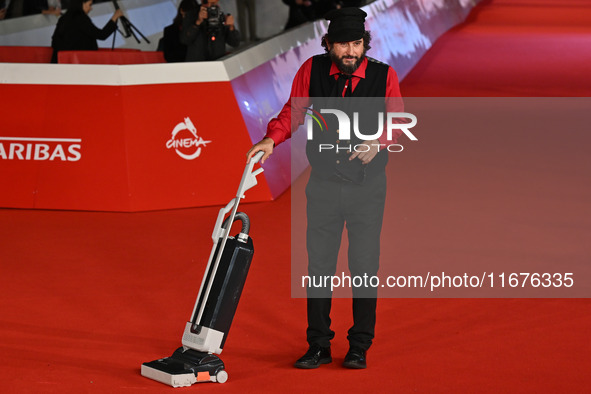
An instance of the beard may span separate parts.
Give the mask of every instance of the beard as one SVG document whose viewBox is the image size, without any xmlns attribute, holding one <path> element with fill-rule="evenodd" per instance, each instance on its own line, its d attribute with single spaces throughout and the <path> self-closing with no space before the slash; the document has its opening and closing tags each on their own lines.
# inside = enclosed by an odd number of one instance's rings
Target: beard
<svg viewBox="0 0 591 394">
<path fill-rule="evenodd" d="M 365 57 L 366 50 L 364 50 L 360 57 L 352 56 L 347 56 L 339 57 L 333 52 L 335 51 L 331 49 L 329 52 L 330 57 L 333 62 L 342 73 L 349 75 L 353 74 L 359 67 Z M 346 59 L 355 59 L 355 62 L 351 64 L 347 64 L 343 61 Z"/>
</svg>

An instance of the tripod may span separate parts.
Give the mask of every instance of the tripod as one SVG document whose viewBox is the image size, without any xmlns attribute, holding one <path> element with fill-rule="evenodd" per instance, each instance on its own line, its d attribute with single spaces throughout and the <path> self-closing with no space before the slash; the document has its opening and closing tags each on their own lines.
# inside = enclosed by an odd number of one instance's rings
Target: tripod
<svg viewBox="0 0 591 394">
<path fill-rule="evenodd" d="M 119 28 L 119 26 L 113 35 L 112 47 L 112 51 L 115 47 L 116 33 L 118 30 L 122 36 L 126 38 L 133 36 L 137 43 L 139 44 L 141 41 L 135 33 L 137 32 L 149 45 L 150 42 L 135 25 L 132 24 L 125 16 L 121 16 L 118 20 L 122 22 L 121 23 L 123 30 L 122 32 Z M 120 8 L 116 0 L 112 0 L 116 10 Z"/>
</svg>

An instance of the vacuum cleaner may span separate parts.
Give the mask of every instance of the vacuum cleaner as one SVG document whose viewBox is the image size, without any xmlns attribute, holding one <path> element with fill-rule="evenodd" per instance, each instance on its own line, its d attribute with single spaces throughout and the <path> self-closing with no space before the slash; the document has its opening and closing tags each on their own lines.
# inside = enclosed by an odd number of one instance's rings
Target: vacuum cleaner
<svg viewBox="0 0 591 394">
<path fill-rule="evenodd" d="M 141 367 L 141 375 L 174 387 L 183 387 L 202 382 L 213 382 L 224 383 L 229 379 L 223 361 L 217 356 L 222 352 L 238 303 L 246 278 L 254 252 L 252 240 L 249 236 L 250 222 L 248 216 L 242 212 L 237 212 L 238 205 L 245 192 L 257 184 L 256 176 L 263 172 L 262 168 L 253 171 L 254 165 L 263 157 L 263 152 L 258 152 L 246 166 L 236 196 L 224 208 L 220 209 L 212 235 L 213 245 L 191 318 L 186 324 L 180 347 L 169 357 L 143 363 Z M 232 225 L 237 220 L 241 221 L 242 227 L 239 234 L 235 236 L 229 236 Z"/>
</svg>

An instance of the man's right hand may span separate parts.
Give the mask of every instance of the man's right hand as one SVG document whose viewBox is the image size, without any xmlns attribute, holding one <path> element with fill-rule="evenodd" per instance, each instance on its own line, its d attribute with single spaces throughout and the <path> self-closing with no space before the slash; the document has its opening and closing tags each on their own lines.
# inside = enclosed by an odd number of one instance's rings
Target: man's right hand
<svg viewBox="0 0 591 394">
<path fill-rule="evenodd" d="M 264 152 L 263 156 L 260 161 L 262 165 L 268 157 L 273 153 L 274 146 L 274 142 L 271 138 L 267 137 L 262 140 L 253 146 L 247 153 L 247 163 L 249 163 L 252 156 L 254 156 L 257 152 L 262 151 Z"/>
<path fill-rule="evenodd" d="M 198 15 L 198 17 L 195 24 L 199 26 L 202 22 L 208 18 L 208 14 L 207 7 L 205 6 L 201 6 Z"/>
</svg>

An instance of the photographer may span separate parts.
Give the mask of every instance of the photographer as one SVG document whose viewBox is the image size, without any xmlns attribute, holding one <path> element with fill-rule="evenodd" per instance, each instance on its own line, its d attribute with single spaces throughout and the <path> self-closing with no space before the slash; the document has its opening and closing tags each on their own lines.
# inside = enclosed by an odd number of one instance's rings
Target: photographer
<svg viewBox="0 0 591 394">
<path fill-rule="evenodd" d="M 190 11 L 183 20 L 183 26 L 181 34 L 181 43 L 187 45 L 187 50 L 186 61 L 209 61 L 218 59 L 226 54 L 226 44 L 236 48 L 240 42 L 240 34 L 234 25 L 234 19 L 232 15 L 226 15 L 222 13 L 218 5 L 219 0 L 211 0 L 209 1 L 203 1 L 201 6 L 198 10 Z"/>
<path fill-rule="evenodd" d="M 102 29 L 95 26 L 88 14 L 92 9 L 93 0 L 71 0 L 69 6 L 68 10 L 63 16 L 59 18 L 52 37 L 52 45 L 53 51 L 51 63 L 57 63 L 58 59 L 58 52 L 64 50 L 98 50 L 97 40 L 104 40 L 110 36 L 117 28 L 117 21 L 123 14 L 121 10 L 117 9 L 109 20 Z"/>
</svg>

